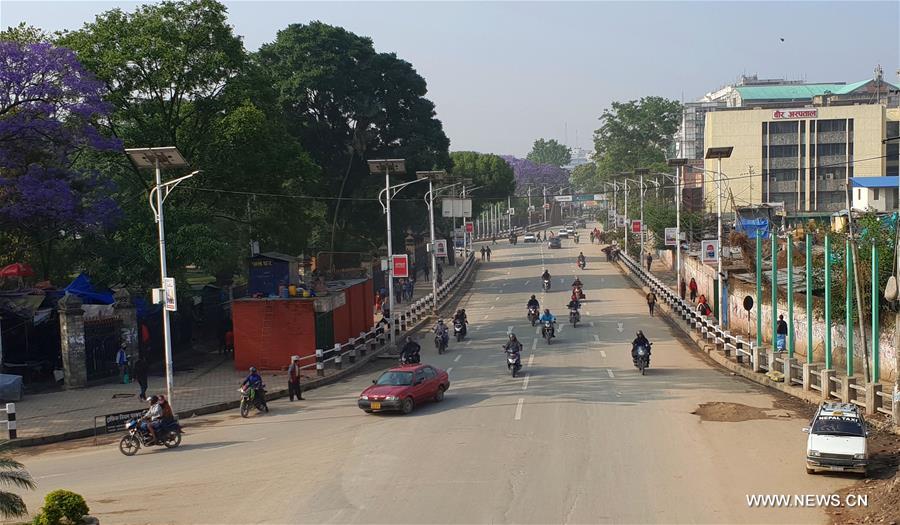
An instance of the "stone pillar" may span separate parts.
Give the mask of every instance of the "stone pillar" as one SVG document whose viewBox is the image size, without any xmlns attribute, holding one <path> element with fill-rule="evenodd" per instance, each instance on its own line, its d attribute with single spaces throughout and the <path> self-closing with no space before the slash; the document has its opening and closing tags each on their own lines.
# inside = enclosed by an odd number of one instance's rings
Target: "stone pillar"
<svg viewBox="0 0 900 525">
<path fill-rule="evenodd" d="M 820 378 L 822 389 L 822 396 L 823 400 L 828 400 L 831 395 L 831 387 L 832 381 L 830 380 L 836 376 L 836 371 L 833 369 L 825 369 L 820 372 Z"/>
<path fill-rule="evenodd" d="M 122 321 L 121 332 L 121 342 L 126 344 L 126 354 L 128 358 L 128 362 L 132 365 L 137 361 L 139 350 L 138 327 L 136 308 L 132 302 L 128 291 L 124 289 L 117 289 L 114 293 L 114 308 L 116 316 Z"/>
<path fill-rule="evenodd" d="M 760 364 L 761 355 L 765 349 L 756 345 L 751 345 L 751 365 L 754 372 L 762 372 L 761 362 Z"/>
<path fill-rule="evenodd" d="M 850 403 L 855 397 L 855 392 L 853 387 L 856 383 L 856 377 L 848 377 L 846 376 L 842 378 L 840 395 L 842 403 Z"/>
<path fill-rule="evenodd" d="M 880 401 L 880 394 L 882 390 L 882 385 L 879 383 L 867 383 L 865 392 L 866 396 L 866 415 L 874 415 L 878 413 L 877 408 Z"/>
<path fill-rule="evenodd" d="M 76 296 L 68 293 L 58 301 L 60 319 L 61 352 L 63 364 L 65 388 L 80 388 L 86 386 L 87 380 L 85 346 L 84 327 L 82 301 Z"/>
<path fill-rule="evenodd" d="M 811 383 L 812 374 L 818 370 L 818 364 L 814 363 L 803 363 L 802 367 L 802 387 L 804 391 L 812 391 Z"/>
</svg>

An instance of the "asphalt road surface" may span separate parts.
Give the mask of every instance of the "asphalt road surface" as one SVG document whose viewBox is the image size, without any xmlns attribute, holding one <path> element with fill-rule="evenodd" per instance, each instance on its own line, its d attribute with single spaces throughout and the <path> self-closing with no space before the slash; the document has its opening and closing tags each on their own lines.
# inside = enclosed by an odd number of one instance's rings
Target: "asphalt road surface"
<svg viewBox="0 0 900 525">
<path fill-rule="evenodd" d="M 748 494 L 830 494 L 857 481 L 853 478 L 827 475 L 809 476 L 804 471 L 805 419 L 775 405 L 778 400 L 764 389 L 720 371 L 696 354 L 680 333 L 658 318 L 649 318 L 642 294 L 603 259 L 598 247 L 563 240 L 563 249 L 550 251 L 540 244 L 496 245 L 491 263 L 484 264 L 463 303 L 471 323 L 468 339 L 439 356 L 425 337 L 423 361 L 450 371 L 451 385 L 444 402 L 418 407 L 411 415 L 367 415 L 356 407 L 357 394 L 377 375 L 378 369 L 309 393 L 303 402 L 273 401 L 270 414 L 241 419 L 236 412 L 188 420 L 183 445 L 177 449 L 142 449 L 136 457 L 123 457 L 115 445 L 68 444 L 29 450 L 17 455 L 37 479 L 40 489 L 24 496 L 33 511 L 47 492 L 62 487 L 83 494 L 101 523 L 621 523 L 794 523 L 827 521 L 822 508 L 750 508 Z M 704 421 L 692 412 L 708 402 L 733 403 L 770 410 L 763 418 L 731 422 Z M 526 320 L 525 302 L 532 293 L 559 317 L 561 329 L 553 344 L 547 345 Z M 639 328 L 654 342 L 651 368 L 641 377 L 630 360 L 630 341 Z M 579 327 L 566 326 L 569 285 L 576 274 L 584 281 L 587 297 Z M 524 344 L 522 377 L 510 378 L 501 347 L 512 329 Z M 552 291 L 542 295 L 540 275 L 544 266 L 554 275 Z M 574 264 L 579 248 L 588 255 L 588 268 L 581 272 Z"/>
</svg>

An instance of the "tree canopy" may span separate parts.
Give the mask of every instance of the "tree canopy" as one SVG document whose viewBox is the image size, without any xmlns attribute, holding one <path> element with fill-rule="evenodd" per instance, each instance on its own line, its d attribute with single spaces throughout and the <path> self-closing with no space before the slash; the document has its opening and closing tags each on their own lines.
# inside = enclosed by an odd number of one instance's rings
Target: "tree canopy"
<svg viewBox="0 0 900 525">
<path fill-rule="evenodd" d="M 497 155 L 466 151 L 460 151 L 450 153 L 453 166 L 451 172 L 455 177 L 472 179 L 472 187 L 479 186 L 478 194 L 493 200 L 503 200 L 514 194 L 516 183 L 513 169 L 507 164 L 503 158 Z"/>
<path fill-rule="evenodd" d="M 529 161 L 539 164 L 546 164 L 560 167 L 568 164 L 571 160 L 571 152 L 570 148 L 560 143 L 554 139 L 546 140 L 542 138 L 535 141 L 531 150 L 526 157 Z"/>
<path fill-rule="evenodd" d="M 520 196 L 527 195 L 529 185 L 539 194 L 545 185 L 550 192 L 554 192 L 559 188 L 569 185 L 569 174 L 566 170 L 554 165 L 536 163 L 526 159 L 521 159 L 511 156 L 501 157 L 511 166 L 515 175 L 516 185 L 516 194 Z"/>
</svg>

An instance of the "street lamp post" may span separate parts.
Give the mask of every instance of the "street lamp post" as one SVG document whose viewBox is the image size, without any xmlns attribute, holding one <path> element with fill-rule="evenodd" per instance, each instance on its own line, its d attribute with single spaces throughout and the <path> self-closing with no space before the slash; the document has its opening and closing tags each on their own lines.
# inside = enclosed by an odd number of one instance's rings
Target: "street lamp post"
<svg viewBox="0 0 900 525">
<path fill-rule="evenodd" d="M 171 168 L 184 167 L 188 164 L 176 147 L 159 147 L 155 148 L 141 148 L 125 149 L 126 154 L 137 168 L 153 168 L 155 172 L 155 185 L 149 196 L 150 206 L 154 213 L 155 219 L 158 225 L 158 236 L 162 290 L 166 290 L 167 272 L 165 231 L 163 205 L 165 200 L 179 183 L 196 175 L 200 171 L 195 171 L 189 174 L 164 183 L 161 179 L 161 167 Z M 174 386 L 171 329 L 169 315 L 169 304 L 175 304 L 175 297 L 168 298 L 163 291 L 163 306 L 162 314 L 164 338 L 167 398 L 172 403 Z"/>
<path fill-rule="evenodd" d="M 681 262 L 681 240 L 680 217 L 682 196 L 681 187 L 681 183 L 683 167 L 687 164 L 687 159 L 683 158 L 676 158 L 667 160 L 668 165 L 676 167 L 675 185 L 676 201 L 676 290 L 680 294 L 682 277 Z"/>
<path fill-rule="evenodd" d="M 717 261 L 717 269 L 719 284 L 719 326 L 725 328 L 725 300 L 724 279 L 722 257 L 723 244 L 722 239 L 722 175 L 721 164 L 722 158 L 729 158 L 734 148 L 729 146 L 727 147 L 712 147 L 707 149 L 706 159 L 717 159 L 716 181 L 717 203 L 717 238 L 718 242 Z"/>
<path fill-rule="evenodd" d="M 648 169 L 639 168 L 634 171 L 635 175 L 639 175 L 640 199 L 640 251 L 641 255 L 638 259 L 640 264 L 640 257 L 643 257 L 645 253 L 644 236 L 645 229 L 644 222 L 644 175 L 650 172 Z"/>
<path fill-rule="evenodd" d="M 447 175 L 446 171 L 443 170 L 439 171 L 418 171 L 416 174 L 418 179 L 427 179 L 429 184 L 429 189 L 425 197 L 425 201 L 429 211 L 430 235 L 431 271 L 432 281 L 432 295 L 433 299 L 432 306 L 432 311 L 436 313 L 437 307 L 437 269 L 435 235 L 434 212 L 434 196 L 436 193 L 433 187 L 433 180 L 441 181 L 446 179 Z M 437 192 L 456 185 L 455 184 L 438 189 Z"/>
</svg>

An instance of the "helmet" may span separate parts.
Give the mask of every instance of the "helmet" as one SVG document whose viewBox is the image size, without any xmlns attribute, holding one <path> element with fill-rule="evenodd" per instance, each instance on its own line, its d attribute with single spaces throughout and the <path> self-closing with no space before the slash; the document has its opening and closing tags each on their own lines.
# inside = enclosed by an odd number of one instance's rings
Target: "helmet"
<svg viewBox="0 0 900 525">
<path fill-rule="evenodd" d="M 637 337 L 643 337 L 643 332 L 640 330 L 638 330 L 636 334 Z"/>
<path fill-rule="evenodd" d="M 510 332 L 508 335 L 509 340 L 516 340 L 516 335 L 514 333 Z"/>
<path fill-rule="evenodd" d="M 149 403 L 154 404 L 158 402 L 159 401 L 159 397 L 155 395 L 154 395 L 149 398 Z"/>
<path fill-rule="evenodd" d="M 536 299 L 536 297 L 533 293 L 531 296 L 531 299 Z"/>
<path fill-rule="evenodd" d="M 437 323 L 439 324 L 443 324 L 444 323 L 443 319 L 438 319 Z"/>
<path fill-rule="evenodd" d="M 546 314 L 550 314 L 550 312 L 549 308 L 548 308 L 544 310 L 545 315 Z"/>
<path fill-rule="evenodd" d="M 258 370 L 254 367 L 252 365 L 249 370 L 250 373 L 256 373 L 257 371 Z"/>
</svg>

